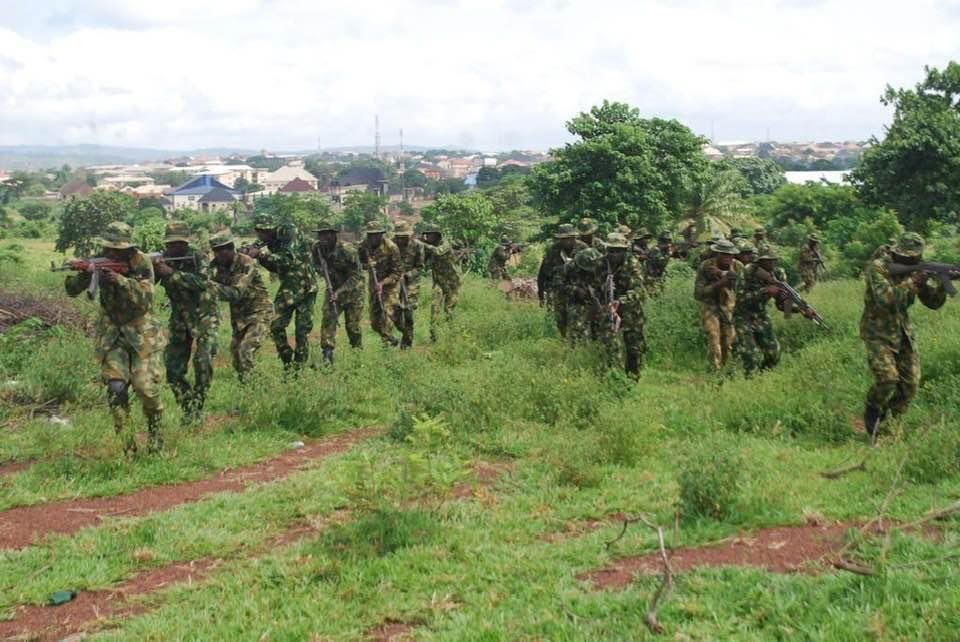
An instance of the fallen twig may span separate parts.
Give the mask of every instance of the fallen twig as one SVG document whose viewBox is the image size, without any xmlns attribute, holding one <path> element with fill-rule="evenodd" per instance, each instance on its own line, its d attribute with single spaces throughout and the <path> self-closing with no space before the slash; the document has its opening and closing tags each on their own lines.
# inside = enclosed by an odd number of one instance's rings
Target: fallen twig
<svg viewBox="0 0 960 642">
<path fill-rule="evenodd" d="M 875 575 L 875 571 L 872 568 L 862 564 L 841 558 L 838 558 L 833 561 L 832 565 L 838 569 L 845 570 L 852 573 L 865 576 L 871 576 Z"/>
<path fill-rule="evenodd" d="M 929 512 L 923 517 L 907 525 L 902 528 L 915 528 L 924 524 L 941 519 L 960 511 L 960 500 L 946 507 Z"/>
<path fill-rule="evenodd" d="M 837 479 L 849 473 L 857 471 L 866 471 L 866 458 L 857 464 L 850 465 L 833 470 L 820 472 L 821 477 L 832 480 Z"/>
<path fill-rule="evenodd" d="M 624 535 L 629 525 L 633 523 L 641 523 L 651 529 L 656 531 L 663 570 L 662 579 L 647 609 L 643 620 L 652 633 L 663 634 L 663 628 L 657 619 L 657 609 L 661 600 L 669 598 L 673 585 L 673 573 L 666 550 L 663 528 L 647 519 L 645 515 L 640 514 L 635 517 L 625 517 L 621 531 L 616 538 L 606 543 L 607 548 L 619 541 Z M 674 528 L 678 528 L 678 521 L 675 521 Z"/>
</svg>

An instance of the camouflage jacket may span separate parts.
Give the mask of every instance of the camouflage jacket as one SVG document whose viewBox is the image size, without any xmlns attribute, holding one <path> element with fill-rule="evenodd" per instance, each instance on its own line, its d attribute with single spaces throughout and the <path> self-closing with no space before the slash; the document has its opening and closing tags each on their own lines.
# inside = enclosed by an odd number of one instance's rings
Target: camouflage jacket
<svg viewBox="0 0 960 642">
<path fill-rule="evenodd" d="M 380 246 L 372 251 L 366 243 L 362 244 L 359 250 L 360 262 L 369 273 L 372 266 L 377 281 L 381 283 L 385 292 L 391 290 L 399 285 L 400 278 L 403 274 L 403 264 L 399 249 L 392 240 L 384 238 Z"/>
<path fill-rule="evenodd" d="M 213 261 L 210 266 L 212 277 L 211 283 L 218 296 L 229 303 L 232 323 L 236 324 L 244 320 L 260 316 L 272 316 L 273 308 L 262 273 L 254 259 L 237 252 L 235 259 L 230 266 L 222 266 Z"/>
<path fill-rule="evenodd" d="M 506 245 L 501 243 L 495 247 L 490 257 L 488 264 L 488 272 L 493 273 L 502 271 L 506 269 L 506 265 L 512 254 L 510 245 Z"/>
<path fill-rule="evenodd" d="M 599 314 L 605 307 L 606 301 L 603 289 L 605 282 L 605 268 L 603 273 L 598 270 L 585 271 L 579 268 L 573 261 L 562 267 L 562 283 L 561 290 L 565 301 L 570 304 L 587 308 L 593 313 Z"/>
<path fill-rule="evenodd" d="M 764 321 L 769 319 L 767 306 L 767 302 L 771 298 L 767 291 L 773 279 L 785 281 L 787 276 L 781 268 L 777 268 L 772 275 L 755 263 L 743 267 L 736 275 L 734 319 L 746 322 Z"/>
<path fill-rule="evenodd" d="M 722 274 L 715 258 L 710 258 L 700 263 L 696 276 L 694 298 L 703 305 L 719 309 L 732 314 L 736 300 L 733 281 L 721 288 L 719 281 Z M 743 265 L 738 261 L 734 259 L 731 264 L 730 271 L 736 273 L 743 269 Z"/>
<path fill-rule="evenodd" d="M 424 248 L 428 267 L 431 269 L 434 285 L 447 292 L 458 290 L 461 286 L 462 278 L 460 262 L 451 245 L 443 241 L 438 247 L 425 244 Z"/>
<path fill-rule="evenodd" d="M 895 347 L 900 345 L 901 336 L 907 337 L 911 344 L 915 343 L 914 330 L 907 312 L 918 296 L 923 305 L 931 309 L 938 309 L 945 303 L 946 293 L 941 283 L 936 280 L 927 280 L 924 285 L 918 288 L 914 285 L 911 275 L 907 274 L 897 277 L 890 276 L 888 268 L 892 258 L 887 248 L 882 248 L 864 270 L 864 276 L 866 284 L 864 306 L 860 327 L 860 336 L 864 341 L 889 345 Z"/>
<path fill-rule="evenodd" d="M 168 276 L 158 278 L 158 282 L 164 287 L 171 309 L 170 326 L 180 323 L 193 327 L 199 327 L 201 323 L 208 324 L 213 320 L 219 322 L 219 311 L 215 289 L 208 286 L 208 279 L 204 271 L 206 264 L 204 253 L 192 250 L 193 262 L 182 261 L 168 264 L 174 271 Z"/>
<path fill-rule="evenodd" d="M 407 287 L 418 287 L 422 272 L 426 265 L 426 253 L 423 242 L 415 239 L 410 239 L 404 250 L 400 250 L 400 255 Z"/>
<path fill-rule="evenodd" d="M 269 271 L 278 275 L 280 286 L 276 299 L 290 305 L 318 291 L 317 279 L 312 260 L 308 254 L 309 250 L 299 233 L 291 228 L 279 228 L 277 238 L 262 249 L 258 258 L 261 265 Z"/>
<path fill-rule="evenodd" d="M 581 241 L 577 240 L 573 249 L 567 254 L 563 252 L 559 241 L 554 242 L 547 250 L 540 265 L 537 278 L 538 291 L 542 293 L 558 290 L 562 284 L 564 266 L 572 260 L 577 252 L 588 247 Z"/>
<path fill-rule="evenodd" d="M 643 267 L 637 259 L 628 252 L 622 265 L 617 270 L 611 270 L 610 265 L 604 262 L 604 269 L 605 277 L 603 295 L 602 299 L 606 303 L 609 298 L 607 290 L 612 280 L 613 288 L 613 298 L 624 304 L 641 304 L 645 298 Z"/>
<path fill-rule="evenodd" d="M 801 270 L 814 270 L 821 266 L 822 262 L 822 257 L 818 256 L 818 252 L 809 247 L 809 245 L 803 247 L 800 251 L 798 257 L 798 265 Z"/>
<path fill-rule="evenodd" d="M 342 296 L 354 293 L 361 293 L 363 285 L 362 269 L 356 247 L 349 243 L 339 241 L 326 257 L 321 254 L 319 244 L 315 243 L 310 254 L 316 266 L 316 270 L 322 280 L 326 280 L 323 268 L 325 263 L 330 280 L 330 284 L 337 295 L 338 299 Z"/>
<path fill-rule="evenodd" d="M 662 279 L 665 275 L 667 266 L 671 255 L 662 251 L 657 247 L 651 247 L 648 252 L 646 260 L 644 264 L 645 275 L 649 278 L 654 279 Z"/>
<path fill-rule="evenodd" d="M 110 347 L 121 337 L 130 345 L 135 346 L 141 345 L 141 335 L 151 333 L 155 334 L 159 329 L 159 324 L 153 314 L 154 284 L 154 275 L 151 261 L 147 256 L 136 250 L 129 263 L 130 269 L 126 275 L 118 276 L 116 283 L 110 284 L 101 280 L 99 288 L 100 311 L 95 325 L 95 331 L 98 346 Z M 88 272 L 80 272 L 67 277 L 65 283 L 66 292 L 71 296 L 77 296 L 90 285 L 92 274 Z"/>
</svg>

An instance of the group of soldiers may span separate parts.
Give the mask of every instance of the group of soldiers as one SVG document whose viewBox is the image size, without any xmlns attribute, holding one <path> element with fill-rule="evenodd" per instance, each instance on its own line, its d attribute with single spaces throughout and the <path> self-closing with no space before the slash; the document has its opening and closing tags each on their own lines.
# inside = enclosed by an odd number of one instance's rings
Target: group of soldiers
<svg viewBox="0 0 960 642">
<path fill-rule="evenodd" d="M 366 286 L 370 325 L 387 346 L 412 347 L 421 276 L 430 269 L 433 281 L 430 334 L 435 341 L 443 324 L 450 320 L 457 305 L 461 281 L 460 260 L 438 228 L 428 228 L 415 240 L 410 224 L 400 222 L 389 239 L 381 223 L 369 222 L 359 247 L 340 238 L 338 226 L 324 220 L 315 227 L 316 238 L 310 242 L 294 227 L 261 214 L 254 219 L 257 242 L 240 247 L 228 229 L 215 234 L 208 240 L 212 258 L 194 245 L 188 226 L 175 220 L 166 226 L 163 254 L 152 259 L 135 247 L 131 228 L 122 222 L 111 223 L 101 237 L 103 264 L 83 263 L 83 269 L 66 278 L 66 293 L 76 297 L 98 279 L 100 311 L 95 328 L 95 348 L 115 427 L 127 452 L 135 452 L 138 444 L 128 426 L 130 388 L 139 397 L 147 422 L 147 449 L 152 452 L 162 449 L 162 407 L 159 392 L 162 369 L 182 412 L 183 424 L 199 424 L 212 378 L 220 319 L 219 301 L 227 301 L 230 311 L 232 364 L 242 384 L 254 367 L 256 353 L 269 333 L 287 374 L 294 374 L 308 362 L 314 309 L 321 279 L 325 284 L 320 335 L 324 364 L 333 365 L 339 319 L 342 314 L 350 346 L 361 348 L 361 323 Z M 154 284 L 164 287 L 171 309 L 166 337 L 154 312 Z M 279 289 L 271 302 L 262 268 L 275 275 Z M 289 344 L 287 326 L 294 321 L 294 345 Z M 192 382 L 186 377 L 191 363 L 195 374 Z"/>
</svg>

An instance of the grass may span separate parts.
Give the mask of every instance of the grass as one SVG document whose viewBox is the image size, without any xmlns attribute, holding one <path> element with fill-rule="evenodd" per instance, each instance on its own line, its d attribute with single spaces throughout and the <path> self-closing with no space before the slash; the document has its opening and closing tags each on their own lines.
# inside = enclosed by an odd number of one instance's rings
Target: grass
<svg viewBox="0 0 960 642">
<path fill-rule="evenodd" d="M 8 614 L 18 604 L 43 602 L 54 589 L 107 587 L 145 568 L 209 556 L 226 559 L 206 582 L 169 589 L 149 598 L 156 608 L 102 635 L 112 639 L 356 639 L 386 619 L 414 623 L 419 639 L 642 639 L 644 609 L 656 580 L 640 578 L 623 592 L 596 592 L 575 576 L 618 557 L 655 550 L 649 531 L 634 528 L 609 552 L 602 544 L 616 532 L 616 524 L 576 537 L 546 538 L 572 522 L 641 511 L 669 524 L 681 504 L 681 479 L 702 499 L 712 492 L 689 465 L 719 452 L 740 464 L 722 510 L 684 513 L 676 545 L 695 545 L 763 526 L 800 523 L 808 516 L 851 521 L 875 517 L 905 456 L 905 481 L 888 505 L 889 516 L 906 521 L 954 501 L 960 487 L 956 433 L 960 425 L 960 315 L 952 301 L 938 313 L 915 308 L 925 375 L 917 401 L 880 448 L 870 451 L 852 429 L 869 382 L 857 328 L 863 286 L 852 280 L 820 284 L 810 298 L 834 329 L 827 334 L 800 318 L 775 321 L 785 354 L 778 369 L 746 381 L 736 374 L 720 380 L 708 374 L 687 272 L 677 270 L 661 299 L 647 306 L 649 354 L 637 384 L 602 370 L 591 349 L 569 349 L 536 304 L 509 304 L 488 284 L 468 278 L 456 322 L 435 346 L 428 345 L 429 288 L 424 288 L 413 352 L 384 351 L 368 330 L 363 350 L 340 349 L 334 371 L 309 370 L 294 384 L 284 384 L 271 345 L 260 352 L 256 384 L 241 390 L 227 364 L 218 368 L 207 410 L 219 420 L 200 432 L 177 428 L 175 405 L 166 389 L 168 452 L 127 462 L 114 442 L 87 338 L 74 334 L 42 336 L 3 373 L 25 383 L 5 400 L 0 461 L 36 460 L 32 468 L 0 478 L 0 509 L 70 497 L 119 494 L 154 484 L 199 478 L 281 452 L 292 441 L 369 425 L 385 425 L 385 435 L 280 481 L 136 519 L 109 522 L 70 536 L 55 536 L 22 551 L 0 553 L 0 605 Z M 899 533 L 886 551 L 871 539 L 855 544 L 856 555 L 881 569 L 875 578 L 842 574 L 780 576 L 749 569 L 699 570 L 682 576 L 659 618 L 671 635 L 688 639 L 952 639 L 960 622 L 960 579 L 955 572 L 956 521 L 946 520 L 940 542 Z M 449 490 L 471 478 L 473 461 L 510 462 L 503 476 L 472 500 L 454 501 Z M 350 516 L 293 545 L 265 551 L 257 547 L 306 517 L 320 522 L 345 509 Z M 38 243 L 25 273 L 0 272 L 0 285 L 44 289 L 60 287 L 42 268 L 49 261 Z M 54 397 L 71 427 L 60 426 L 27 410 Z M 818 473 L 867 456 L 867 471 L 830 481 Z"/>
</svg>

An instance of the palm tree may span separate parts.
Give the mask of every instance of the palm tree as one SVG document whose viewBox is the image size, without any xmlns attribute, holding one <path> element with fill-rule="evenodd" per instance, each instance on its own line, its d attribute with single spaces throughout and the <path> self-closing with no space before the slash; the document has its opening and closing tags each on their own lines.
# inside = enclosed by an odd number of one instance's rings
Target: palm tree
<svg viewBox="0 0 960 642">
<path fill-rule="evenodd" d="M 731 227 L 745 223 L 745 205 L 739 194 L 739 184 L 744 180 L 737 170 L 716 169 L 711 166 L 696 182 L 688 192 L 686 213 L 680 222 L 681 228 L 694 224 L 698 236 L 705 232 L 727 234 Z"/>
</svg>

